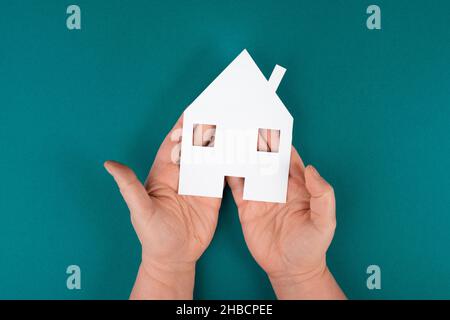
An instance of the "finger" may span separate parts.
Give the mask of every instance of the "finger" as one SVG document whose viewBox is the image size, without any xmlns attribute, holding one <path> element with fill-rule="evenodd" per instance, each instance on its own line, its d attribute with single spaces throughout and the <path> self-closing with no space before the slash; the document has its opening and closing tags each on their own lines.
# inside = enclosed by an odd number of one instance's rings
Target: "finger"
<svg viewBox="0 0 450 320">
<path fill-rule="evenodd" d="M 315 223 L 321 226 L 328 227 L 334 227 L 336 222 L 335 219 L 335 198 L 333 188 L 323 179 L 312 165 L 308 165 L 305 170 L 306 187 L 311 197 L 310 200 L 311 217 Z"/>
<path fill-rule="evenodd" d="M 180 156 L 179 152 L 173 152 L 181 142 L 182 134 L 183 119 L 183 115 L 181 115 L 173 127 L 170 131 L 166 136 L 161 145 L 158 151 L 155 161 L 166 163 L 170 163 L 178 165 Z"/>
<path fill-rule="evenodd" d="M 226 181 L 230 188 L 232 192 L 233 197 L 238 208 L 243 201 L 244 178 L 240 177 L 238 177 L 226 176 Z"/>
<path fill-rule="evenodd" d="M 258 143 L 257 141 L 258 146 L 257 150 L 260 151 L 268 152 L 269 150 L 269 146 L 267 141 L 268 139 L 267 129 L 259 129 L 258 132 Z"/>
<path fill-rule="evenodd" d="M 196 124 L 195 126 L 194 124 L 193 139 L 193 145 L 196 146 L 208 146 L 213 147 L 214 145 L 216 126 L 214 125 Z"/>
<path fill-rule="evenodd" d="M 294 146 L 292 146 L 291 151 L 291 162 L 289 168 L 289 175 L 295 177 L 300 177 L 303 181 L 304 179 L 303 175 L 304 177 L 305 166 L 302 159 L 298 153 Z"/>
<path fill-rule="evenodd" d="M 151 201 L 144 187 L 131 169 L 124 165 L 114 161 L 108 161 L 104 163 L 105 169 L 113 176 L 128 207 L 131 213 L 135 218 L 139 218 L 139 216 L 146 212 L 151 212 Z"/>
<path fill-rule="evenodd" d="M 151 181 L 157 180 L 169 187 L 173 190 L 177 190 L 179 173 L 179 165 L 181 148 L 181 144 L 183 120 L 183 115 L 181 115 L 171 130 L 164 139 L 158 151 L 145 183 L 145 187 L 147 190 L 151 189 Z"/>
<path fill-rule="evenodd" d="M 267 129 L 258 129 L 258 143 L 257 141 L 258 147 L 257 151 L 272 152 L 278 152 L 279 148 L 280 136 L 280 132 L 279 130 Z"/>
<path fill-rule="evenodd" d="M 279 130 L 275 130 L 269 129 L 271 130 L 267 130 L 267 144 L 270 152 L 275 152 L 275 153 L 279 151 L 280 133 L 280 131 Z"/>
</svg>

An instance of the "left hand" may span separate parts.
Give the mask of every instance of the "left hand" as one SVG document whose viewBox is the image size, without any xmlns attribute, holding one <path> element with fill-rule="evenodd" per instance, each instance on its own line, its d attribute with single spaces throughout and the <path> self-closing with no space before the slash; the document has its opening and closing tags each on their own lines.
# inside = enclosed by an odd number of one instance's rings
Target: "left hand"
<svg viewBox="0 0 450 320">
<path fill-rule="evenodd" d="M 297 151 L 292 146 L 288 184 L 287 203 L 272 203 L 242 200 L 244 184 L 243 178 L 227 177 L 227 182 L 231 189 L 238 209 L 245 240 L 251 253 L 260 266 L 266 271 L 279 298 L 287 297 L 292 298 L 291 294 L 285 294 L 294 286 L 308 283 L 316 283 L 315 279 L 324 278 L 331 278 L 326 263 L 326 252 L 333 238 L 336 224 L 335 211 L 335 201 L 333 189 L 318 173 L 315 168 L 311 166 L 305 167 Z M 343 298 L 343 293 L 333 288 L 332 297 Z"/>
</svg>

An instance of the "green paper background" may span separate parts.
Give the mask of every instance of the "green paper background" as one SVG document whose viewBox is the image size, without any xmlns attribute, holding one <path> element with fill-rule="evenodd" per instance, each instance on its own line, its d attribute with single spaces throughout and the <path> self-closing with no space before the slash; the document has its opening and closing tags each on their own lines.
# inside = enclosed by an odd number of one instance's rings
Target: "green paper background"
<svg viewBox="0 0 450 320">
<path fill-rule="evenodd" d="M 68 1 L 4 1 L 0 2 L 0 231 L 0 298 L 117 299 L 127 298 L 133 284 L 140 258 L 140 247 L 129 220 L 129 214 L 112 179 L 101 166 L 106 159 L 115 159 L 128 163 L 144 179 L 161 141 L 183 110 L 243 49 L 247 48 L 266 76 L 279 64 L 288 68 L 278 93 L 294 117 L 294 143 L 306 163 L 313 163 L 334 186 L 337 198 L 338 228 L 328 255 L 329 267 L 350 299 L 450 298 L 450 134 L 450 1 L 377 0 L 382 12 L 382 30 L 369 31 L 366 27 L 366 8 L 373 2 L 352 0 L 238 1 L 109 1 L 76 0 L 82 11 L 82 30 L 69 31 L 66 27 Z M 235 206 L 227 188 L 224 196 L 218 228 L 210 246 L 198 263 L 195 296 L 200 299 L 272 299 L 274 295 L 267 278 L 248 252 L 241 231 Z M 80 265 L 82 272 L 82 290 L 67 291 L 65 269 L 70 264 Z M 372 264 L 380 265 L 382 272 L 382 290 L 368 290 L 366 268 Z"/>
</svg>

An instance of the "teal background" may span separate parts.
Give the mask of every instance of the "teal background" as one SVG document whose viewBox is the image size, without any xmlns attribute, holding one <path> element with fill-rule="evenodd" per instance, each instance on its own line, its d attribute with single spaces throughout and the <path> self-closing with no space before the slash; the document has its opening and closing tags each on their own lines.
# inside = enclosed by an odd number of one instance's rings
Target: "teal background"
<svg viewBox="0 0 450 320">
<path fill-rule="evenodd" d="M 140 259 L 140 247 L 129 220 L 129 214 L 112 179 L 101 166 L 106 159 L 115 159 L 128 163 L 144 179 L 160 143 L 183 109 L 246 47 L 267 77 L 276 63 L 287 67 L 287 72 L 278 92 L 294 117 L 294 143 L 306 163 L 313 163 L 334 186 L 337 198 L 338 228 L 328 255 L 329 267 L 350 299 L 450 298 L 450 175 L 449 171 L 450 147 L 450 1 L 413 1 L 300 0 L 292 1 L 74 1 L 82 10 L 82 30 L 69 31 L 65 26 L 68 1 L 3 1 L 0 5 L 0 262 L 0 298 L 121 299 L 128 298 Z M 195 297 L 201 299 L 275 298 L 270 284 L 247 250 L 240 228 L 234 203 L 227 188 L 224 196 L 218 228 L 210 246 L 197 265 Z M 382 8 L 382 30 L 369 31 L 366 27 L 366 7 L 374 3 Z M 66 266 L 78 264 L 82 271 L 82 291 L 66 290 Z M 382 272 L 382 290 L 369 291 L 366 286 L 366 267 L 372 264 L 380 265 Z"/>
</svg>

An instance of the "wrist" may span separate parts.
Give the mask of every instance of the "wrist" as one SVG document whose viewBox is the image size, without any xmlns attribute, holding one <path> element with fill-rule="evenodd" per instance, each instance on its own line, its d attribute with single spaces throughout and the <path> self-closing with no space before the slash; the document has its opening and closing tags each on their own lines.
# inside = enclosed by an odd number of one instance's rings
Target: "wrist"
<svg viewBox="0 0 450 320">
<path fill-rule="evenodd" d="M 136 281 L 129 299 L 180 299 L 189 300 L 193 298 L 193 293 L 195 277 L 195 262 L 183 263 L 179 262 L 163 263 L 155 260 L 143 258 L 139 269 Z"/>
<path fill-rule="evenodd" d="M 293 272 L 286 271 L 267 274 L 273 287 L 276 291 L 279 290 L 285 291 L 285 288 L 294 287 L 306 287 L 310 285 L 315 279 L 320 279 L 328 269 L 325 260 L 315 267 L 308 270 L 298 270 Z"/>
<path fill-rule="evenodd" d="M 307 272 L 301 272 L 294 274 L 272 276 L 268 276 L 271 282 L 276 295 L 278 299 L 295 300 L 311 300 L 315 299 L 319 300 L 332 299 L 347 299 L 341 290 L 327 266 L 325 262 L 317 267 Z"/>
</svg>

